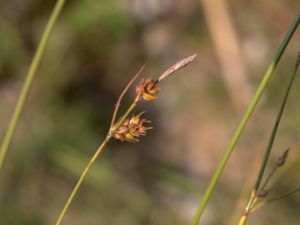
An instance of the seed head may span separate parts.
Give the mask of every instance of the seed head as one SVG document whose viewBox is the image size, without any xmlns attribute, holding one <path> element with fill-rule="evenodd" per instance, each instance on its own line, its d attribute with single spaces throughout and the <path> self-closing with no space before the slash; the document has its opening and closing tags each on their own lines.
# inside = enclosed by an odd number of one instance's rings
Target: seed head
<svg viewBox="0 0 300 225">
<path fill-rule="evenodd" d="M 139 97 L 142 98 L 147 101 L 155 101 L 153 100 L 157 99 L 157 95 L 160 91 L 160 88 L 156 86 L 157 81 L 151 78 L 150 79 L 144 80 L 136 87 L 136 92 Z"/>
<path fill-rule="evenodd" d="M 277 159 L 276 163 L 278 167 L 280 167 L 284 165 L 286 160 L 288 156 L 289 150 L 289 148 L 283 152 L 281 156 Z"/>
<path fill-rule="evenodd" d="M 269 191 L 268 190 L 263 188 L 264 189 L 262 189 L 258 192 L 257 197 L 262 198 L 266 197 L 269 193 Z"/>
<path fill-rule="evenodd" d="M 144 136 L 145 136 L 148 130 L 153 128 L 151 127 L 146 126 L 147 123 L 151 123 L 150 122 L 143 118 L 141 118 L 141 116 L 143 113 L 138 114 L 138 115 L 126 120 L 125 121 L 118 129 L 114 135 L 114 138 L 123 141 L 135 142 L 139 141 L 139 137 Z"/>
</svg>

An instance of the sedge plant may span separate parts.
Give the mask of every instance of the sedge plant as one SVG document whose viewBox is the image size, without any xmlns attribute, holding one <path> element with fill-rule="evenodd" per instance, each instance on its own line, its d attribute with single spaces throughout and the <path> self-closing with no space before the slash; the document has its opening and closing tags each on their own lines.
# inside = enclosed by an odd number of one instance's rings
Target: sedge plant
<svg viewBox="0 0 300 225">
<path fill-rule="evenodd" d="M 195 54 L 180 61 L 172 66 L 156 79 L 147 79 L 142 81 L 136 88 L 136 95 L 132 103 L 124 114 L 117 120 L 117 116 L 122 99 L 134 82 L 140 75 L 144 67 L 141 68 L 138 72 L 129 82 L 118 98 L 112 118 L 111 123 L 106 136 L 86 166 L 66 202 L 57 219 L 56 225 L 60 225 L 64 217 L 88 172 L 95 161 L 109 141 L 113 138 L 122 141 L 137 142 L 140 137 L 145 135 L 152 127 L 149 126 L 149 121 L 143 118 L 143 112 L 129 118 L 136 106 L 143 100 L 148 101 L 152 101 L 156 99 L 157 95 L 160 91 L 158 84 L 164 79 L 187 65 L 195 59 Z M 223 158 L 217 168 L 210 182 L 193 220 L 192 225 L 198 224 L 219 179 L 244 129 L 256 106 L 265 90 L 267 85 L 273 74 L 288 44 L 300 22 L 300 12 L 296 18 L 281 44 L 272 62 L 268 68 L 260 84 L 254 97 L 233 136 Z M 52 32 L 57 19 L 61 12 L 66 0 L 57 0 L 56 4 L 52 12 L 30 66 L 14 111 L 0 148 L 0 173 L 1 171 L 11 142 L 21 114 L 35 77 L 50 36 Z M 294 190 L 263 202 L 252 207 L 251 210 L 254 211 L 263 205 L 299 191 L 299 189 Z"/>
<path fill-rule="evenodd" d="M 181 60 L 172 66 L 163 73 L 156 79 L 150 78 L 145 80 L 143 79 L 140 84 L 136 88 L 136 95 L 132 103 L 124 114 L 117 120 L 116 120 L 119 110 L 120 104 L 124 96 L 127 92 L 136 79 L 139 77 L 143 70 L 144 65 L 129 82 L 124 89 L 120 95 L 115 106 L 112 118 L 111 123 L 106 136 L 92 157 L 83 171 L 80 177 L 68 198 L 57 220 L 56 225 L 60 225 L 76 194 L 77 194 L 80 187 L 85 177 L 93 164 L 97 158 L 109 141 L 113 138 L 122 141 L 135 142 L 139 141 L 139 137 L 146 135 L 147 131 L 153 128 L 148 126 L 150 122 L 144 118 L 142 118 L 143 112 L 129 118 L 130 115 L 138 104 L 143 100 L 146 101 L 154 101 L 159 96 L 157 96 L 160 91 L 158 84 L 163 80 L 178 70 L 186 66 L 196 58 L 196 54 L 188 57 Z"/>
<path fill-rule="evenodd" d="M 249 216 L 254 209 L 256 210 L 267 203 L 269 203 L 287 196 L 297 192 L 299 188 L 284 194 L 265 200 L 269 193 L 270 187 L 269 189 L 268 185 L 271 179 L 277 170 L 284 165 L 289 153 L 289 149 L 285 150 L 276 162 L 273 168 L 262 183 L 263 177 L 269 160 L 273 145 L 278 129 L 284 110 L 286 106 L 290 91 L 294 82 L 296 76 L 300 61 L 300 52 L 299 54 L 293 72 L 290 77 L 288 84 L 285 91 L 284 96 L 277 114 L 272 131 L 271 132 L 268 143 L 266 147 L 264 155 L 261 164 L 260 169 L 257 176 L 255 184 L 253 188 L 247 204 L 244 210 L 242 217 L 240 218 L 239 225 L 244 225 L 247 223 Z"/>
<path fill-rule="evenodd" d="M 209 201 L 224 170 L 246 126 L 253 112 L 261 98 L 283 54 L 287 46 L 294 34 L 300 22 L 300 12 L 299 12 L 285 36 L 274 57 L 273 60 L 269 66 L 262 79 L 253 98 L 246 111 L 242 119 L 234 133 L 228 147 L 227 148 L 223 157 L 217 167 L 210 181 L 208 186 L 205 191 L 204 195 L 199 205 L 194 217 L 192 221 L 192 225 L 196 225 L 198 224 Z"/>
</svg>

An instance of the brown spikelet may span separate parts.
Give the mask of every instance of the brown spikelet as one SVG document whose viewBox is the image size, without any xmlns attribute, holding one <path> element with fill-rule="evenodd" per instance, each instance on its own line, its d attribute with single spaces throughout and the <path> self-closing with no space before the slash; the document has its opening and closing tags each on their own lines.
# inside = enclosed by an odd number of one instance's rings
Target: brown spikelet
<svg viewBox="0 0 300 225">
<path fill-rule="evenodd" d="M 284 165 L 286 160 L 288 156 L 289 150 L 289 148 L 283 152 L 281 156 L 280 156 L 276 162 L 277 166 L 280 167 Z"/>
<path fill-rule="evenodd" d="M 135 142 L 139 141 L 139 137 L 144 136 L 145 136 L 148 130 L 153 128 L 151 127 L 146 126 L 147 123 L 151 123 L 150 122 L 143 118 L 140 117 L 143 113 L 143 112 L 135 116 L 132 117 L 132 118 L 125 120 L 125 122 L 120 126 L 116 132 L 113 137 L 118 140 L 123 141 Z"/>
<path fill-rule="evenodd" d="M 145 81 L 143 79 L 142 81 L 136 88 L 136 92 L 138 97 L 139 96 L 145 100 L 148 101 L 152 101 L 156 99 L 157 99 L 157 95 L 160 91 L 160 88 L 156 86 L 156 82 L 154 79 L 150 78 Z"/>
</svg>

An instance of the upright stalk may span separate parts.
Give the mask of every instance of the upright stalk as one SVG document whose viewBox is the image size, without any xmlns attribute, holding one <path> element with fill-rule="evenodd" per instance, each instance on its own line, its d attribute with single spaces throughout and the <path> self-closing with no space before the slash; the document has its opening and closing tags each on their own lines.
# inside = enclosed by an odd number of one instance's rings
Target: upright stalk
<svg viewBox="0 0 300 225">
<path fill-rule="evenodd" d="M 10 145 L 17 125 L 25 103 L 32 85 L 37 70 L 39 66 L 47 44 L 51 33 L 52 33 L 55 24 L 59 15 L 62 10 L 66 0 L 57 0 L 56 4 L 52 12 L 45 29 L 36 51 L 33 58 L 30 66 L 18 100 L 11 118 L 0 149 L 0 172 L 2 171 L 3 165 Z"/>
<path fill-rule="evenodd" d="M 300 22 L 300 12 L 299 12 L 281 44 L 272 62 L 268 68 L 256 92 L 256 93 L 239 125 L 235 132 L 229 145 L 210 182 L 205 192 L 202 200 L 192 221 L 192 225 L 196 225 L 198 224 L 215 188 L 218 181 L 232 153 L 246 125 L 256 106 L 265 90 L 267 85 L 281 58 L 289 42 L 298 26 Z"/>
<path fill-rule="evenodd" d="M 99 147 L 91 159 L 82 173 L 74 188 L 69 197 L 62 211 L 61 212 L 57 221 L 56 224 L 57 225 L 61 224 L 62 220 L 64 217 L 72 201 L 79 189 L 84 179 L 90 168 L 97 158 L 99 154 L 100 154 L 107 143 L 110 140 L 111 136 L 107 136 L 100 146 Z"/>
<path fill-rule="evenodd" d="M 295 79 L 300 60 L 300 53 L 299 55 L 296 62 L 294 70 L 291 77 L 290 78 L 288 85 L 286 89 L 285 94 L 278 113 L 276 118 L 275 123 L 270 136 L 268 144 L 266 148 L 262 163 L 257 178 L 256 182 L 254 186 L 254 191 L 257 192 L 260 187 L 260 186 L 265 169 L 268 162 L 268 161 L 276 135 L 280 121 L 282 117 L 283 112 L 287 102 L 290 91 Z"/>
<path fill-rule="evenodd" d="M 268 162 L 274 141 L 277 133 L 278 127 L 282 117 L 289 95 L 291 89 L 295 79 L 300 61 L 300 52 L 294 68 L 294 70 L 291 76 L 284 94 L 283 100 L 282 101 L 275 121 L 265 152 L 257 178 L 250 197 L 248 201 L 247 205 L 241 218 L 239 222 L 239 225 L 245 225 L 247 222 L 249 215 L 256 204 L 256 203 L 258 199 L 258 195 L 259 191 L 263 189 L 267 184 L 274 172 L 271 172 L 269 176 L 263 185 L 261 185 L 266 166 Z"/>
<path fill-rule="evenodd" d="M 98 156 L 102 151 L 110 139 L 115 136 L 121 126 L 123 126 L 130 114 L 141 100 L 143 99 L 148 101 L 156 99 L 158 94 L 159 90 L 156 86 L 160 81 L 171 75 L 178 70 L 186 66 L 196 58 L 196 54 L 192 55 L 179 61 L 175 64 L 166 70 L 156 81 L 153 79 L 149 79 L 145 82 L 143 81 L 137 86 L 136 91 L 136 96 L 132 104 L 127 110 L 120 118 L 117 122 L 115 122 L 119 110 L 120 104 L 125 94 L 133 83 L 136 80 L 143 70 L 144 66 L 142 66 L 135 76 L 131 79 L 122 92 L 117 101 L 113 114 L 110 127 L 107 135 L 103 142 L 99 147 L 85 168 L 67 200 L 67 201 L 58 218 L 56 225 L 60 225 L 72 201 L 79 189 L 84 179 L 90 168 L 95 161 Z M 132 123 L 137 123 L 134 128 L 132 127 L 127 134 L 135 136 L 135 137 L 127 137 L 127 140 L 132 141 L 137 141 L 136 137 L 144 135 L 146 130 L 151 128 L 143 126 L 143 120 L 141 120 L 140 123 L 136 121 Z M 118 139 L 123 141 L 126 140 L 126 134 L 124 139 L 119 137 Z M 124 135 L 124 132 L 122 133 L 118 135 Z M 135 132 L 134 134 L 129 132 Z M 131 123 L 131 121 L 127 123 Z"/>
<path fill-rule="evenodd" d="M 68 198 L 57 220 L 56 225 L 60 225 L 67 211 L 71 204 L 81 185 L 88 172 L 93 164 L 108 142 L 114 135 L 115 133 L 128 117 L 132 111 L 133 111 L 137 104 L 137 102 L 138 96 L 121 118 L 116 124 L 114 127 L 113 124 L 112 124 L 106 137 L 102 143 L 98 148 L 85 168 L 76 184 Z"/>
</svg>

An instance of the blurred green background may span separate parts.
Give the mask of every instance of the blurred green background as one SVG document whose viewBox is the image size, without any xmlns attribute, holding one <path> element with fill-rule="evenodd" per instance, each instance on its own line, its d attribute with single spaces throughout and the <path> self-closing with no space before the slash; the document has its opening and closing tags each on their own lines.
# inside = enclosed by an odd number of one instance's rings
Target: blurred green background
<svg viewBox="0 0 300 225">
<path fill-rule="evenodd" d="M 235 129 L 261 78 L 300 7 L 299 0 L 230 0 L 102 0 L 68 1 L 52 35 L 16 132 L 0 181 L 0 225 L 50 225 L 54 223 L 69 194 L 87 162 L 103 138 L 108 127 L 115 102 L 126 83 L 142 64 L 148 63 L 143 76 L 156 77 L 178 60 L 194 53 L 198 54 L 197 59 L 186 68 L 162 82 L 158 101 L 142 103 L 135 112 L 147 111 L 145 116 L 152 121 L 154 129 L 138 143 L 122 143 L 111 141 L 92 169 L 72 205 L 63 223 L 75 225 L 174 225 L 190 224 L 199 202 L 212 174 L 223 154 Z M 256 162 L 262 153 L 271 128 L 287 77 L 292 71 L 295 59 L 299 49 L 300 32 L 298 31 L 289 45 L 280 65 L 233 155 L 203 218 L 202 225 L 236 224 L 238 220 L 233 217 L 235 209 L 243 206 L 236 203 L 246 182 L 252 185 L 258 166 Z M 2 140 L 31 60 L 55 1 L 21 0 L 0 1 L 0 140 Z M 272 191 L 273 195 L 299 187 L 300 134 L 299 77 L 295 83 L 274 147 L 271 163 L 289 146 L 292 150 L 287 164 L 282 171 L 283 175 Z M 300 194 L 296 194 L 269 206 L 252 215 L 248 224 L 299 225 Z M 121 104 L 124 111 L 134 96 L 133 88 Z"/>
</svg>

